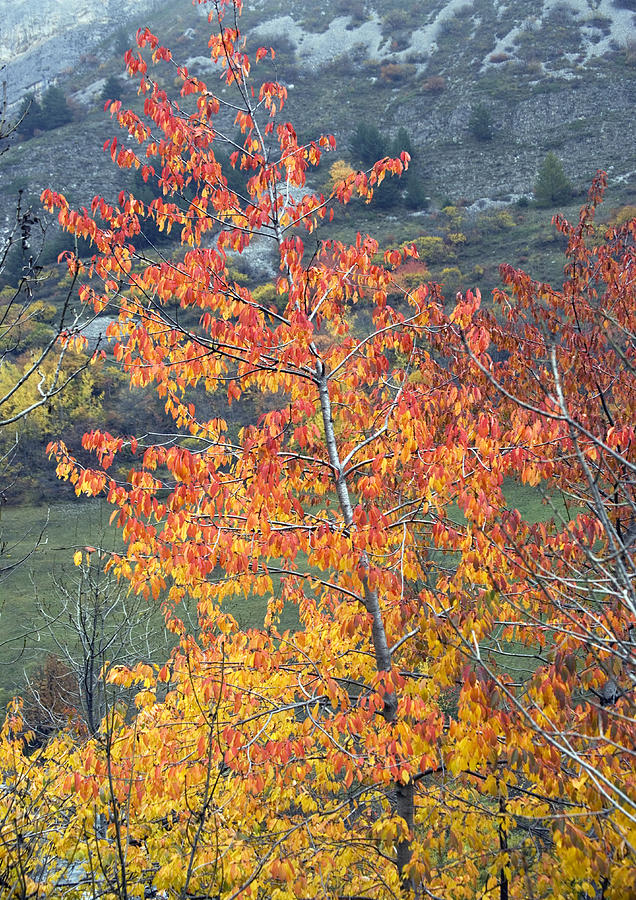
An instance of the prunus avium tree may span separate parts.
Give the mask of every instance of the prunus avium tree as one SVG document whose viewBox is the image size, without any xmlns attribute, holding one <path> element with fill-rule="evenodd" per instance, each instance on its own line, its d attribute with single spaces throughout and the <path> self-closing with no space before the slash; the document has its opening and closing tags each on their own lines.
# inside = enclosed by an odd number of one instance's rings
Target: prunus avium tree
<svg viewBox="0 0 636 900">
<path fill-rule="evenodd" d="M 257 87 L 236 25 L 241 3 L 211 4 L 211 53 L 222 79 L 216 91 L 180 65 L 181 99 L 173 102 L 149 75 L 150 65 L 177 65 L 147 28 L 125 60 L 144 97 L 144 118 L 114 102 L 110 111 L 139 147 L 109 142 L 114 161 L 160 179 L 162 194 L 146 205 L 126 191 L 113 206 L 96 197 L 91 210 L 72 211 L 62 194 L 47 190 L 43 199 L 65 228 L 94 242 L 91 265 L 69 262 L 84 282 L 80 296 L 97 310 L 118 309 L 113 351 L 134 384 L 160 391 L 176 430 L 156 444 L 96 431 L 83 438 L 97 462 L 85 469 L 61 440 L 51 447 L 61 477 L 70 479 L 79 495 L 106 492 L 127 546 L 111 567 L 149 602 L 161 602 L 178 645 L 163 667 L 142 662 L 110 676 L 137 691 L 133 708 L 111 707 L 94 737 L 81 744 L 63 735 L 33 758 L 16 741 L 21 712 L 16 705 L 1 737 L 2 878 L 21 897 L 38 890 L 60 896 L 72 873 L 76 892 L 92 897 L 249 898 L 537 897 L 626 896 L 634 887 L 633 653 L 634 369 L 634 221 L 609 231 L 598 248 L 585 243 L 603 180 L 599 180 L 577 226 L 558 223 L 570 240 L 565 282 L 558 291 L 507 268 L 500 317 L 481 310 L 479 294 L 466 294 L 447 306 L 434 288 L 399 291 L 393 273 L 413 247 L 385 252 L 363 234 L 350 245 L 330 239 L 307 251 L 302 237 L 355 195 L 369 201 L 386 174 L 405 170 L 408 154 L 345 176 L 326 198 L 307 191 L 306 175 L 335 144 L 329 136 L 299 145 L 294 127 L 278 120 L 287 89 L 271 81 Z M 249 247 L 257 235 L 278 251 L 277 303 L 263 302 L 227 274 L 227 253 Z M 507 485 L 542 485 L 556 510 L 552 519 L 532 526 L 506 500 Z M 239 430 L 207 411 L 206 394 L 219 391 L 236 405 L 247 392 L 261 396 L 262 415 Z M 180 235 L 185 249 L 179 260 L 134 249 L 145 218 Z M 215 152 L 223 148 L 229 113 L 244 134 L 229 161 L 248 175 L 245 198 L 230 189 Z M 242 630 L 227 610 L 228 599 L 265 597 L 264 626 Z M 187 630 L 178 612 L 185 596 L 198 601 L 198 627 Z M 138 459 L 124 482 L 115 476 L 114 459 L 126 448 Z M 280 617 L 289 605 L 297 612 L 298 628 L 283 630 Z"/>
</svg>

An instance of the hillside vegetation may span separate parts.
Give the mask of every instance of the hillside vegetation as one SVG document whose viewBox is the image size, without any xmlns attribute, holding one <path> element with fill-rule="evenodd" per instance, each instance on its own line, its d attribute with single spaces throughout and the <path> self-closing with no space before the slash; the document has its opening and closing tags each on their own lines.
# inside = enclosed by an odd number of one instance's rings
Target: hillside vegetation
<svg viewBox="0 0 636 900">
<path fill-rule="evenodd" d="M 0 538 L 5 698 L 26 670 L 0 730 L 0 892 L 19 899 L 126 900 L 353 900 L 572 900 L 618 900 L 636 893 L 636 580 L 636 223 L 625 162 L 608 195 L 608 174 L 599 168 L 580 195 L 587 157 L 617 154 L 626 114 L 600 66 L 628 65 L 630 47 L 611 49 L 626 21 L 623 7 L 546 5 L 530 20 L 515 4 L 371 5 L 253 5 L 245 9 L 246 42 L 241 35 L 242 0 L 213 0 L 209 38 L 197 10 L 156 3 L 154 28 L 139 28 L 122 79 L 102 44 L 90 42 L 104 79 L 73 72 L 73 97 L 59 84 L 27 100 L 13 129 L 0 119 L 3 174 L 28 156 L 11 229 L 0 246 L 0 487 L 8 500 Z M 576 155 L 551 142 L 530 143 L 523 119 L 533 110 L 533 132 L 560 112 L 566 87 L 579 112 L 601 91 L 610 134 L 600 152 L 578 135 Z M 44 188 L 38 213 L 27 202 L 44 163 L 58 159 L 68 181 Z M 46 454 L 69 500 L 48 510 L 25 502 L 50 490 L 50 470 L 37 465 Z M 113 121 L 100 125 L 89 98 L 100 94 Z M 98 150 L 91 143 L 103 127 L 120 130 Z M 463 182 L 445 176 L 463 159 Z"/>
<path fill-rule="evenodd" d="M 214 0 L 208 66 L 198 38 L 159 6 L 155 27 L 140 29 L 125 60 L 129 83 L 106 71 L 107 108 L 121 133 L 106 142 L 119 190 L 83 206 L 54 186 L 41 194 L 46 213 L 58 219 L 64 274 L 31 252 L 43 222 L 21 206 L 3 260 L 1 427 L 62 424 L 45 451 L 76 498 L 57 532 L 72 564 L 40 592 L 31 627 L 25 614 L 22 651 L 31 637 L 55 648 L 27 678 L 0 731 L 0 887 L 16 898 L 214 900 L 469 900 L 485 896 L 503 900 L 618 900 L 636 892 L 635 722 L 636 218 L 619 185 L 606 207 L 608 174 L 597 170 L 584 198 L 568 160 L 544 147 L 530 189 L 504 201 L 423 190 L 431 176 L 420 129 L 406 119 L 358 118 L 366 90 L 380 102 L 414 87 L 445 101 L 460 84 L 427 69 L 452 26 L 452 46 L 479 33 L 478 11 L 503 21 L 504 7 L 448 4 L 416 21 L 397 8 L 305 6 L 290 24 L 285 8 L 269 8 L 268 27 L 288 31 L 286 48 L 259 41 L 254 7 L 247 11 L 247 44 L 240 37 L 241 0 Z M 505 146 L 488 98 L 470 105 L 461 152 Z M 364 55 L 349 106 L 325 48 L 348 49 L 349 31 Z M 4 585 L 43 559 L 44 522 L 20 563 L 2 559 Z M 341 141 L 316 127 L 319 82 L 335 101 Z M 512 41 L 505 31 L 461 67 L 479 85 L 486 54 L 504 54 Z M 525 266 L 490 263 L 496 242 L 547 272 L 561 270 L 552 285 Z M 572 24 L 560 6 L 549 5 L 529 31 L 535 44 L 545 29 Z M 27 109 L 22 147 L 68 130 L 29 126 Z M 176 53 L 197 54 L 184 68 L 158 34 L 170 21 Z M 299 122 L 288 121 L 292 75 L 304 106 Z M 571 59 L 556 53 L 547 77 L 567 80 Z M 43 97 L 41 111 L 67 103 L 61 90 Z M 77 286 L 86 323 L 68 310 Z M 412 58 L 414 34 L 426 59 Z M 20 456 L 14 441 L 3 460 Z"/>
</svg>

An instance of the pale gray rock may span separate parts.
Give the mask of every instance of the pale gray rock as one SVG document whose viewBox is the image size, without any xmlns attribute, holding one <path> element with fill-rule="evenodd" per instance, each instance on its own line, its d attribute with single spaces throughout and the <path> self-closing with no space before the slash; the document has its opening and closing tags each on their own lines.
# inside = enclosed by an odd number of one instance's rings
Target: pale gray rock
<svg viewBox="0 0 636 900">
<path fill-rule="evenodd" d="M 121 26 L 158 6 L 164 0 L 38 0 L 37 4 L 29 0 L 0 0 L 0 65 L 4 66 L 2 77 L 7 83 L 8 106 L 16 105 L 27 92 L 42 92 L 60 76 L 73 70 L 82 56 L 95 49 L 102 40 Z"/>
</svg>

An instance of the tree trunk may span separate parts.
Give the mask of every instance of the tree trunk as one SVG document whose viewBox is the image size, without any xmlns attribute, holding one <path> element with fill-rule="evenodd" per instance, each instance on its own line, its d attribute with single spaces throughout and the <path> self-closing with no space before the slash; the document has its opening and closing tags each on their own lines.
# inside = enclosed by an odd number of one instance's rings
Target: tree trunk
<svg viewBox="0 0 636 900">
<path fill-rule="evenodd" d="M 345 525 L 349 528 L 353 525 L 353 511 L 347 484 L 339 454 L 333 424 L 327 371 L 320 360 L 316 366 L 316 380 L 318 385 L 328 456 L 334 475 L 336 490 Z M 406 822 L 409 836 L 399 841 L 397 848 L 397 868 L 404 894 L 415 891 L 415 884 L 412 878 L 404 873 L 412 857 L 411 840 L 414 824 L 414 785 L 411 779 L 406 783 L 396 780 L 393 791 L 396 813 Z M 388 643 L 377 590 L 371 588 L 367 578 L 363 576 L 364 606 L 372 618 L 372 634 L 377 672 L 390 672 L 392 667 L 391 654 Z M 383 715 L 387 722 L 393 723 L 397 722 L 397 699 L 395 691 L 384 694 Z M 369 562 L 367 554 L 363 551 L 360 555 L 363 570 L 368 572 Z"/>
<path fill-rule="evenodd" d="M 500 870 L 500 900 L 508 900 L 509 896 L 509 883 L 504 863 Z M 501 854 L 508 852 L 507 830 L 505 824 L 502 818 L 499 827 L 499 841 Z M 506 804 L 504 796 L 500 796 L 499 801 L 499 811 L 502 817 L 506 812 Z"/>
</svg>

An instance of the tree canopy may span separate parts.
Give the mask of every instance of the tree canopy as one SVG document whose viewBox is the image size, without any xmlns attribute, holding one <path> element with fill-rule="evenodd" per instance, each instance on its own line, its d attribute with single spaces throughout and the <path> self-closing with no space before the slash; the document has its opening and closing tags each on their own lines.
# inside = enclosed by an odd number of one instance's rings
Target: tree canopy
<svg viewBox="0 0 636 900">
<path fill-rule="evenodd" d="M 399 287 L 398 271 L 418 253 L 411 244 L 383 252 L 372 237 L 304 243 L 336 205 L 372 198 L 386 176 L 402 176 L 409 164 L 408 152 L 345 174 L 325 197 L 307 191 L 307 175 L 336 144 L 328 134 L 301 144 L 292 125 L 279 119 L 288 95 L 284 85 L 254 79 L 266 47 L 247 58 L 236 23 L 240 0 L 213 3 L 210 50 L 226 88 L 210 86 L 183 67 L 147 28 L 125 61 L 144 98 L 144 118 L 113 101 L 109 111 L 132 140 L 107 145 L 116 164 L 157 178 L 162 192 L 146 203 L 126 189 L 114 205 L 96 196 L 90 211 L 71 209 L 63 194 L 49 190 L 42 197 L 67 231 L 94 242 L 91 263 L 68 260 L 85 304 L 118 312 L 110 331 L 114 353 L 132 384 L 160 393 L 175 430 L 157 441 L 93 430 L 82 441 L 96 462 L 89 468 L 61 438 L 50 446 L 60 477 L 71 480 L 78 495 L 106 494 L 127 547 L 111 557 L 110 569 L 150 602 L 160 602 L 177 645 L 165 664 L 116 667 L 107 678 L 135 695 L 131 705 L 112 704 L 95 735 L 62 733 L 30 757 L 23 748 L 19 703 L 14 706 L 0 738 L 1 879 L 20 898 L 73 889 L 81 896 L 125 898 L 158 892 L 169 898 L 421 898 L 627 896 L 634 885 L 634 495 L 634 235 L 634 220 L 597 234 L 592 223 L 606 180 L 599 172 L 578 222 L 555 221 L 568 243 L 563 286 L 555 289 L 507 266 L 492 309 L 471 291 L 446 304 L 435 286 Z M 278 250 L 277 302 L 251 291 L 229 274 L 227 254 L 246 250 L 258 236 Z M 220 124 L 230 111 L 243 136 L 228 163 L 248 176 L 244 194 L 234 191 L 216 156 Z M 145 220 L 180 234 L 186 252 L 180 262 L 134 246 Z M 210 415 L 209 395 L 221 390 L 232 405 L 258 395 L 260 413 L 233 435 L 224 419 Z M 552 505 L 549 519 L 528 523 L 507 499 L 510 484 L 540 487 Z M 267 598 L 264 626 L 240 629 L 226 602 L 255 594 Z M 164 63 L 177 65 L 182 97 L 173 103 L 150 73 Z M 197 626 L 187 628 L 179 610 L 186 596 L 198 604 Z M 113 463 L 125 451 L 136 461 L 123 481 Z M 292 606 L 298 627 L 283 629 L 282 615 Z M 85 548 L 75 560 L 84 566 L 96 548 Z"/>
</svg>

